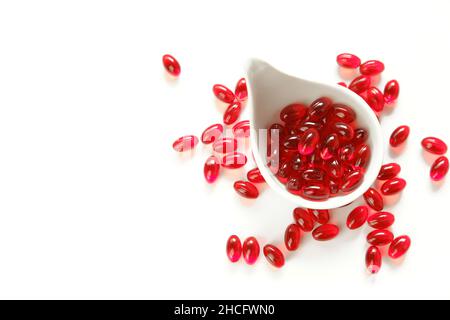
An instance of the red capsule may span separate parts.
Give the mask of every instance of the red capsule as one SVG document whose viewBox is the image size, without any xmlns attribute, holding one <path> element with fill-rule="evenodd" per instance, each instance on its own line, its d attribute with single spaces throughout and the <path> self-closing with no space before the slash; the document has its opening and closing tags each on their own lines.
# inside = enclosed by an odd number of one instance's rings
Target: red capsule
<svg viewBox="0 0 450 320">
<path fill-rule="evenodd" d="M 311 232 L 313 229 L 315 225 L 316 217 L 310 212 L 302 208 L 298 208 L 294 209 L 293 214 L 294 220 L 304 232 Z"/>
<path fill-rule="evenodd" d="M 320 136 L 319 132 L 316 129 L 312 128 L 304 132 L 302 136 L 300 138 L 298 142 L 298 152 L 302 155 L 309 155 L 313 153 L 319 141 Z"/>
<path fill-rule="evenodd" d="M 326 164 L 325 168 L 329 177 L 333 179 L 341 179 L 344 173 L 344 169 L 341 163 L 336 159 L 329 160 Z"/>
<path fill-rule="evenodd" d="M 244 120 L 235 124 L 232 129 L 233 133 L 233 135 L 237 138 L 248 138 L 250 135 L 250 125 L 249 120 Z"/>
<path fill-rule="evenodd" d="M 222 166 L 229 169 L 235 169 L 243 167 L 247 162 L 247 157 L 243 154 L 238 152 L 234 152 L 226 155 L 222 158 Z"/>
<path fill-rule="evenodd" d="M 387 181 L 382 185 L 381 189 L 381 193 L 384 195 L 393 195 L 398 193 L 402 191 L 406 186 L 406 182 L 404 179 L 400 178 L 394 178 Z"/>
<path fill-rule="evenodd" d="M 356 145 L 366 142 L 369 136 L 369 134 L 365 129 L 359 128 L 354 131 L 354 136 L 353 143 Z"/>
<path fill-rule="evenodd" d="M 356 118 L 356 114 L 353 109 L 343 104 L 333 104 L 332 107 L 331 111 L 329 113 L 328 118 L 330 122 L 337 122 L 352 123 Z"/>
<path fill-rule="evenodd" d="M 387 230 L 374 230 L 368 234 L 367 239 L 368 243 L 375 246 L 382 246 L 389 245 L 393 240 L 394 238 L 393 233 Z"/>
<path fill-rule="evenodd" d="M 368 215 L 369 211 L 367 206 L 358 206 L 351 211 L 347 218 L 347 220 L 346 224 L 348 228 L 352 230 L 357 229 L 364 225 L 368 218 Z"/>
<path fill-rule="evenodd" d="M 386 104 L 391 104 L 395 102 L 398 98 L 400 90 L 400 88 L 399 83 L 395 80 L 391 80 L 385 85 L 384 92 L 384 100 Z"/>
<path fill-rule="evenodd" d="M 312 234 L 314 239 L 318 241 L 327 241 L 332 239 L 336 237 L 339 233 L 339 229 L 336 225 L 330 224 L 325 224 L 318 227 L 314 230 Z"/>
<path fill-rule="evenodd" d="M 337 56 L 337 62 L 339 66 L 346 68 L 356 69 L 357 68 L 360 66 L 361 62 L 360 58 L 353 54 L 348 53 L 344 53 Z"/>
<path fill-rule="evenodd" d="M 277 268 L 281 268 L 284 264 L 285 261 L 283 253 L 276 247 L 270 244 L 265 246 L 264 245 L 263 252 L 268 262 L 272 265 Z"/>
<path fill-rule="evenodd" d="M 449 170 L 449 162 L 447 157 L 443 156 L 442 156 L 435 160 L 435 161 L 431 167 L 430 172 L 430 176 L 433 181 L 439 181 L 443 179 L 444 179 Z"/>
<path fill-rule="evenodd" d="M 377 88 L 376 87 L 372 87 L 367 90 L 366 98 L 365 99 L 367 103 L 371 108 L 373 110 L 376 112 L 381 112 L 384 108 L 385 102 L 383 93 Z"/>
<path fill-rule="evenodd" d="M 405 236 L 401 236 L 394 239 L 391 244 L 388 251 L 388 255 L 393 259 L 397 259 L 403 256 L 409 249 L 411 244 L 411 240 L 408 236 L 404 235 Z"/>
<path fill-rule="evenodd" d="M 320 152 L 322 159 L 327 160 L 328 160 L 335 156 L 339 148 L 339 140 L 337 134 L 330 134 L 324 139 Z"/>
<path fill-rule="evenodd" d="M 235 95 L 239 100 L 243 101 L 247 100 L 248 96 L 247 86 L 246 83 L 246 79 L 244 78 L 242 78 L 237 82 L 235 90 Z"/>
<path fill-rule="evenodd" d="M 280 113 L 280 119 L 287 124 L 293 124 L 298 123 L 302 121 L 306 115 L 308 111 L 308 109 L 305 105 L 297 103 L 293 104 L 291 104 L 282 109 Z"/>
<path fill-rule="evenodd" d="M 213 92 L 216 97 L 221 101 L 227 103 L 231 103 L 235 100 L 235 96 L 233 92 L 228 88 L 226 86 L 219 84 L 217 84 L 213 86 Z"/>
<path fill-rule="evenodd" d="M 265 181 L 265 180 L 261 174 L 259 168 L 253 168 L 255 169 L 251 169 L 247 174 L 247 178 L 250 182 L 255 183 L 264 183 Z"/>
<path fill-rule="evenodd" d="M 321 181 L 325 179 L 325 173 L 322 169 L 315 167 L 304 170 L 305 171 L 301 172 L 300 176 L 305 182 L 308 181 Z"/>
<path fill-rule="evenodd" d="M 403 125 L 394 130 L 390 138 L 390 145 L 393 147 L 397 147 L 403 143 L 405 142 L 408 137 L 410 132 L 410 128 L 408 126 L 404 125 Z"/>
<path fill-rule="evenodd" d="M 181 71 L 181 68 L 179 62 L 172 56 L 168 54 L 167 54 L 162 57 L 163 64 L 167 72 L 173 76 L 178 77 Z"/>
<path fill-rule="evenodd" d="M 445 154 L 447 151 L 447 146 L 445 142 L 435 137 L 428 137 L 424 139 L 423 139 L 421 143 L 424 149 L 429 152 L 434 154 L 441 155 Z"/>
<path fill-rule="evenodd" d="M 241 242 L 238 236 L 234 235 L 233 235 L 231 236 L 230 236 L 227 242 L 226 248 L 226 252 L 228 257 L 230 261 L 234 263 L 238 261 L 240 259 L 242 252 L 242 247 Z"/>
<path fill-rule="evenodd" d="M 354 136 L 354 131 L 353 127 L 346 123 L 342 122 L 336 122 L 331 126 L 331 130 L 337 134 L 341 142 L 347 142 L 352 140 Z"/>
<path fill-rule="evenodd" d="M 377 178 L 379 180 L 388 180 L 394 178 L 401 172 L 401 166 L 395 163 L 389 163 L 384 165 L 381 168 Z"/>
<path fill-rule="evenodd" d="M 172 145 L 174 150 L 178 152 L 182 152 L 193 149 L 197 145 L 199 141 L 197 137 L 193 135 L 189 135 L 178 138 Z"/>
<path fill-rule="evenodd" d="M 346 145 L 340 148 L 338 154 L 338 159 L 342 162 L 349 162 L 353 160 L 355 153 L 354 146 L 350 144 L 348 145 Z"/>
<path fill-rule="evenodd" d="M 375 246 L 370 246 L 372 247 L 369 247 L 366 254 L 366 258 L 365 258 L 367 270 L 372 274 L 374 274 L 378 273 L 381 268 L 382 264 L 382 256 L 381 252 L 379 248 Z"/>
<path fill-rule="evenodd" d="M 371 84 L 371 79 L 370 77 L 365 75 L 361 75 L 353 80 L 350 84 L 349 87 L 349 89 L 359 94 L 364 92 L 368 90 Z"/>
<path fill-rule="evenodd" d="M 375 229 L 386 229 L 393 225 L 395 221 L 395 219 L 394 215 L 388 212 L 378 212 L 369 217 L 368 222 L 369 226 Z"/>
<path fill-rule="evenodd" d="M 214 124 L 206 128 L 202 134 L 201 139 L 202 143 L 207 144 L 209 144 L 217 140 L 223 133 L 223 126 L 220 124 Z"/>
<path fill-rule="evenodd" d="M 323 225 L 328 223 L 330 219 L 330 215 L 329 210 L 323 209 L 325 210 L 313 209 L 308 209 L 308 212 L 314 215 L 315 216 L 318 223 Z"/>
<path fill-rule="evenodd" d="M 212 183 L 216 181 L 219 175 L 220 169 L 220 161 L 217 157 L 213 156 L 210 156 L 206 161 L 204 167 L 204 176 L 206 180 L 208 183 Z"/>
<path fill-rule="evenodd" d="M 294 251 L 297 250 L 300 244 L 301 238 L 301 230 L 298 224 L 291 224 L 286 228 L 284 239 L 286 248 L 290 251 Z"/>
<path fill-rule="evenodd" d="M 224 138 L 218 140 L 214 142 L 213 146 L 213 150 L 218 153 L 226 154 L 237 150 L 238 144 L 237 140 L 233 138 L 224 137 Z"/>
<path fill-rule="evenodd" d="M 309 181 L 303 185 L 301 189 L 300 195 L 304 198 L 308 200 L 317 201 L 323 201 L 327 200 L 330 196 L 330 194 L 329 185 L 324 181 Z"/>
<path fill-rule="evenodd" d="M 294 177 L 296 176 L 292 177 L 291 177 L 287 180 L 286 187 L 289 192 L 296 195 L 299 195 L 301 192 L 302 185 L 300 177 Z"/>
<path fill-rule="evenodd" d="M 383 210 L 384 206 L 383 198 L 379 192 L 373 188 L 369 188 L 364 194 L 364 198 L 367 204 L 373 209 L 377 211 L 379 211 Z"/>
<path fill-rule="evenodd" d="M 369 146 L 365 144 L 361 144 L 355 151 L 354 159 L 352 164 L 356 167 L 362 168 L 366 168 L 370 160 L 371 155 L 371 151 Z"/>
<path fill-rule="evenodd" d="M 241 196 L 245 198 L 254 199 L 258 197 L 259 195 L 258 189 L 255 186 L 255 185 L 250 182 L 239 180 L 234 183 L 234 188 L 237 193 Z"/>
<path fill-rule="evenodd" d="M 340 184 L 339 180 L 329 179 L 329 182 L 330 196 L 335 196 L 339 193 L 340 189 Z"/>
<path fill-rule="evenodd" d="M 242 248 L 242 254 L 247 264 L 252 265 L 256 262 L 259 257 L 260 253 L 260 247 L 258 242 L 256 238 L 254 237 L 248 237 L 244 242 Z"/>
<path fill-rule="evenodd" d="M 286 149 L 291 150 L 297 150 L 299 145 L 300 140 L 300 136 L 296 135 L 294 135 L 286 138 L 283 143 L 283 147 Z"/>
<path fill-rule="evenodd" d="M 332 105 L 332 100 L 326 97 L 322 97 L 318 99 L 311 103 L 308 114 L 310 120 L 315 121 L 319 120 L 325 117 L 331 109 Z"/>
<path fill-rule="evenodd" d="M 354 190 L 360 186 L 362 184 L 364 176 L 363 172 L 359 171 L 355 171 L 351 172 L 344 176 L 341 188 L 342 191 L 346 193 L 350 192 Z"/>
<path fill-rule="evenodd" d="M 383 63 L 379 61 L 375 60 L 370 60 L 360 65 L 360 72 L 362 75 L 373 76 L 377 75 L 383 72 L 385 67 Z"/>
<path fill-rule="evenodd" d="M 242 110 L 241 106 L 241 102 L 235 101 L 228 106 L 225 112 L 223 117 L 223 121 L 226 125 L 230 125 L 236 122 L 238 119 Z"/>
</svg>

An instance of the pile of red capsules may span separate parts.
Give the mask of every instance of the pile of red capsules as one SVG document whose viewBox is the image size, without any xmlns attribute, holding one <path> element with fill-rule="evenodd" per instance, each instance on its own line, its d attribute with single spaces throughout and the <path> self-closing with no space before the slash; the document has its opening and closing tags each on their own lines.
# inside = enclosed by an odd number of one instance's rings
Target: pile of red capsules
<svg viewBox="0 0 450 320">
<path fill-rule="evenodd" d="M 356 116 L 351 107 L 335 103 L 326 97 L 320 97 L 308 107 L 298 103 L 287 106 L 280 113 L 281 124 L 273 124 L 268 132 L 268 163 L 273 166 L 274 152 L 279 154 L 280 163 L 274 174 L 292 192 L 310 200 L 321 201 L 333 196 L 352 191 L 359 186 L 363 178 L 365 169 L 370 160 L 370 148 L 364 143 L 370 133 L 357 126 Z M 371 187 L 364 194 L 365 205 L 356 207 L 348 214 L 346 225 L 348 229 L 355 230 L 366 224 L 373 229 L 367 236 L 369 247 L 366 254 L 366 268 L 372 275 L 380 270 L 382 263 L 382 247 L 388 247 L 387 254 L 392 259 L 397 259 L 405 255 L 412 243 L 407 234 L 395 237 L 391 230 L 396 218 L 392 213 L 384 211 L 384 198 L 400 193 L 406 186 L 406 181 L 400 177 L 401 167 L 396 163 L 389 163 L 382 166 L 378 175 L 379 189 Z M 201 136 L 202 143 L 212 145 L 212 155 L 205 161 L 204 176 L 208 183 L 215 183 L 222 169 L 235 169 L 243 167 L 247 162 L 247 156 L 237 151 L 240 139 L 248 138 L 250 133 L 249 120 L 237 122 L 247 99 L 247 90 L 245 78 L 238 81 L 234 92 L 223 85 L 217 84 L 213 86 L 213 94 L 228 106 L 223 116 L 223 123 L 216 123 L 206 128 Z M 359 69 L 360 74 L 347 85 L 344 81 L 339 83 L 360 95 L 380 118 L 385 105 L 394 104 L 398 98 L 400 89 L 397 80 L 388 81 L 383 91 L 376 87 L 376 79 L 384 70 L 384 64 L 376 59 L 362 63 L 356 55 L 345 53 L 337 56 L 337 64 L 344 69 Z M 285 248 L 289 252 L 297 250 L 305 233 L 311 233 L 316 241 L 327 241 L 336 237 L 340 231 L 338 226 L 330 223 L 330 211 L 301 208 L 295 208 L 293 212 L 293 223 L 287 226 L 284 235 Z M 242 256 L 248 265 L 254 264 L 260 256 L 260 246 L 256 237 L 249 237 L 242 242 L 238 236 L 232 234 L 227 241 L 226 252 L 230 262 L 238 262 Z M 427 137 L 422 140 L 422 147 L 428 152 L 439 156 L 430 167 L 430 176 L 433 181 L 442 181 L 450 169 L 446 155 L 447 149 L 445 142 L 435 137 Z M 234 188 L 241 197 L 256 199 L 259 194 L 257 185 L 265 182 L 257 167 L 247 172 L 247 179 L 234 182 Z M 263 253 L 269 263 L 279 269 L 285 262 L 285 249 L 267 243 L 263 248 Z M 389 141 L 392 148 L 402 147 L 411 132 L 408 126 L 403 125 L 394 130 Z M 194 149 L 200 140 L 194 135 L 186 135 L 173 142 L 173 149 L 179 152 Z M 177 78 L 182 68 L 172 55 L 164 55 L 163 64 L 169 74 Z M 232 127 L 232 136 L 225 136 L 224 125 Z M 308 185 L 312 185 L 317 192 L 309 192 Z M 275 131 L 278 143 L 272 139 Z M 280 149 L 274 150 L 273 145 L 278 145 Z"/>
</svg>

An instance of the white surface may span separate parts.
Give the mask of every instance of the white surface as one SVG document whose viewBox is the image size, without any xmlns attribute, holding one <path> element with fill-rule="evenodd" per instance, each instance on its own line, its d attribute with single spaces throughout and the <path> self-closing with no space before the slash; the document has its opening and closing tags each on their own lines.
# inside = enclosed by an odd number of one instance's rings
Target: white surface
<svg viewBox="0 0 450 320">
<path fill-rule="evenodd" d="M 449 1 L 356 1 L 349 1 L 234 1 L 72 1 L 2 1 L 0 5 L 0 298 L 436 298 L 450 298 L 448 214 L 449 180 L 439 188 L 431 184 L 428 175 L 429 166 L 423 158 L 419 142 L 426 135 L 436 135 L 450 142 L 449 129 L 448 76 L 450 72 Z M 365 230 L 350 232 L 344 229 L 340 237 L 330 243 L 317 243 L 306 237 L 300 250 L 289 256 L 285 269 L 274 270 L 262 259 L 253 267 L 228 262 L 224 253 L 225 240 L 233 232 L 242 237 L 254 235 L 263 242 L 280 244 L 286 225 L 291 222 L 292 206 L 267 188 L 255 203 L 243 202 L 232 189 L 233 180 L 243 176 L 243 172 L 227 173 L 212 187 L 203 182 L 202 167 L 209 150 L 200 146 L 194 158 L 181 157 L 171 149 L 171 143 L 178 136 L 191 133 L 199 134 L 208 125 L 221 119 L 222 106 L 216 103 L 211 92 L 213 83 L 235 84 L 244 71 L 244 63 L 248 57 L 258 56 L 276 64 L 289 64 L 293 74 L 331 82 L 339 81 L 335 58 L 337 54 L 346 51 L 357 53 L 362 59 L 379 58 L 387 64 L 381 83 L 395 77 L 401 83 L 401 99 L 394 111 L 382 119 L 385 138 L 400 124 L 410 124 L 412 131 L 407 147 L 401 155 L 385 154 L 403 166 L 402 175 L 409 183 L 398 204 L 386 207 L 396 215 L 395 234 L 410 234 L 414 243 L 401 267 L 387 261 L 378 276 L 370 277 L 364 271 Z M 182 75 L 177 82 L 168 82 L 161 65 L 161 56 L 168 52 L 174 54 L 182 63 Z M 342 223 L 347 211 L 333 214 Z"/>
</svg>

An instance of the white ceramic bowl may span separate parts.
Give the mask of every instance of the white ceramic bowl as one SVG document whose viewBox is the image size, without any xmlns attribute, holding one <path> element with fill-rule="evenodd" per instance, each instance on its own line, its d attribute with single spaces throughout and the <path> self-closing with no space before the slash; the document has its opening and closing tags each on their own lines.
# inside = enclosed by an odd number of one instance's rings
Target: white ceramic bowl
<svg viewBox="0 0 450 320">
<path fill-rule="evenodd" d="M 341 207 L 349 204 L 361 196 L 375 181 L 381 167 L 383 159 L 383 148 L 381 127 L 375 114 L 363 99 L 352 91 L 337 84 L 329 85 L 305 80 L 288 75 L 277 70 L 267 63 L 257 59 L 251 59 L 248 68 L 248 85 L 249 95 L 248 106 L 250 110 L 251 144 L 256 163 L 267 183 L 271 188 L 291 201 L 298 206 L 313 209 L 331 209 Z M 316 99 L 325 95 L 330 98 L 336 103 L 341 103 L 351 106 L 356 113 L 359 126 L 365 128 L 369 133 L 368 143 L 372 152 L 371 159 L 362 184 L 351 193 L 334 197 L 322 202 L 311 201 L 287 192 L 286 186 L 279 182 L 267 166 L 266 153 L 266 134 L 259 129 L 267 129 L 272 123 L 279 122 L 279 113 L 284 106 L 294 102 L 309 104 Z"/>
</svg>

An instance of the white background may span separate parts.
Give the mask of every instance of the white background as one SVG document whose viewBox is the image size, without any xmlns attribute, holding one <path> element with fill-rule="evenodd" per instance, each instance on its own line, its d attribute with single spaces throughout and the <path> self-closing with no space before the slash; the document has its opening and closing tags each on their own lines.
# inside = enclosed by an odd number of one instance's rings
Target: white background
<svg viewBox="0 0 450 320">
<path fill-rule="evenodd" d="M 449 128 L 450 18 L 450 1 L 259 1 L 0 1 L 0 298 L 344 298 L 450 298 L 448 183 L 433 186 L 428 177 L 429 164 L 421 152 L 420 139 L 431 134 L 450 141 Z M 349 51 L 364 59 L 382 59 L 387 66 L 380 85 L 394 77 L 401 82 L 401 97 L 398 105 L 381 119 L 386 139 L 397 125 L 410 124 L 412 131 L 405 150 L 396 156 L 386 149 L 386 162 L 393 158 L 403 166 L 402 175 L 409 184 L 399 201 L 391 201 L 387 209 L 396 214 L 395 234 L 409 234 L 414 244 L 403 263 L 391 263 L 387 258 L 380 273 L 372 278 L 364 270 L 366 228 L 352 233 L 342 226 L 349 209 L 335 211 L 333 220 L 343 227 L 340 237 L 329 243 L 318 243 L 306 236 L 299 251 L 289 255 L 284 269 L 274 270 L 262 257 L 255 266 L 228 263 L 224 250 L 226 240 L 233 232 L 244 238 L 253 234 L 263 243 L 281 244 L 285 227 L 290 223 L 293 206 L 266 188 L 255 202 L 243 202 L 232 189 L 232 181 L 244 176 L 244 170 L 224 174 L 214 186 L 205 184 L 202 169 L 210 148 L 199 146 L 194 156 L 175 154 L 170 145 L 179 136 L 192 133 L 199 135 L 206 126 L 221 120 L 223 108 L 211 94 L 212 84 L 223 83 L 232 87 L 243 74 L 246 59 L 259 56 L 293 74 L 332 83 L 340 79 L 335 61 L 336 54 Z M 182 63 L 182 77 L 172 82 L 162 70 L 161 55 L 172 52 Z"/>
</svg>

